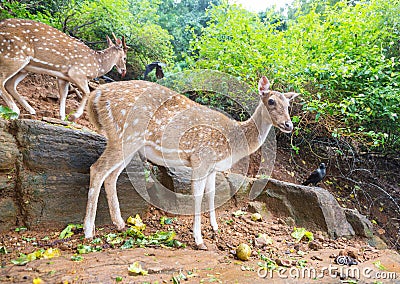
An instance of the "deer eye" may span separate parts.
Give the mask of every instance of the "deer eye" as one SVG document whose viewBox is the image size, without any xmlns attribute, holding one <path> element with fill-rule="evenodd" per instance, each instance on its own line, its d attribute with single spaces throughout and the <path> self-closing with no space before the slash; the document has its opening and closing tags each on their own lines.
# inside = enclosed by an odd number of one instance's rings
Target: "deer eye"
<svg viewBox="0 0 400 284">
<path fill-rule="evenodd" d="M 268 100 L 268 105 L 273 106 L 271 105 L 275 105 L 275 100 L 271 98 L 269 99 Z"/>
</svg>

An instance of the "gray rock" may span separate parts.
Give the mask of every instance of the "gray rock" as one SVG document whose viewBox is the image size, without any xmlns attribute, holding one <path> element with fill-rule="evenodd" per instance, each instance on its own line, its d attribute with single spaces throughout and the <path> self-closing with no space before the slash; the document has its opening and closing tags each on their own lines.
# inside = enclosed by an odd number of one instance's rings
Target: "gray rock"
<svg viewBox="0 0 400 284">
<path fill-rule="evenodd" d="M 16 225 L 63 227 L 69 223 L 82 223 L 85 215 L 90 167 L 98 158 L 104 150 L 106 143 L 105 137 L 89 132 L 50 124 L 34 120 L 20 120 L 8 121 L 0 120 L 0 159 L 0 232 Z M 121 211 L 124 219 L 137 213 L 142 214 L 150 207 L 135 190 L 131 181 L 144 176 L 142 170 L 142 175 L 127 175 L 124 171 L 120 177 L 117 185 Z M 103 188 L 100 196 L 96 220 L 96 224 L 110 224 L 111 220 Z M 140 159 L 135 163 L 141 163 Z"/>
<path fill-rule="evenodd" d="M 258 213 L 262 216 L 263 220 L 267 220 L 271 217 L 271 213 L 269 212 L 265 203 L 264 202 L 256 201 L 251 201 L 250 203 L 249 201 L 248 211 L 251 213 Z"/>
<path fill-rule="evenodd" d="M 365 216 L 360 214 L 357 209 L 351 209 L 345 208 L 344 211 L 346 215 L 347 221 L 350 223 L 354 230 L 356 235 L 363 237 L 372 238 L 373 236 L 373 228 L 372 224 Z"/>
<path fill-rule="evenodd" d="M 12 197 L 8 197 L 4 198 L 0 198 L 0 228 L 2 228 L 5 230 L 7 230 L 11 228 L 16 225 L 17 221 L 18 211 L 18 209 Z"/>
<path fill-rule="evenodd" d="M 273 215 L 281 217 L 290 217 L 294 219 L 297 225 L 314 231 L 321 230 L 327 232 L 329 236 L 335 238 L 345 236 L 354 236 L 354 231 L 349 223 L 343 210 L 339 205 L 334 197 L 327 191 L 318 187 L 310 187 L 293 184 L 272 179 L 269 180 L 264 189 L 256 199 L 256 201 L 264 202 L 269 211 L 271 211 Z M 264 184 L 264 180 L 258 180 L 254 183 Z"/>
<path fill-rule="evenodd" d="M 19 155 L 18 147 L 17 146 L 16 141 L 12 134 L 9 133 L 8 124 L 6 121 L 0 119 L 0 145 L 1 143 L 0 152 L 0 171 L 13 171 L 14 167 Z"/>
</svg>

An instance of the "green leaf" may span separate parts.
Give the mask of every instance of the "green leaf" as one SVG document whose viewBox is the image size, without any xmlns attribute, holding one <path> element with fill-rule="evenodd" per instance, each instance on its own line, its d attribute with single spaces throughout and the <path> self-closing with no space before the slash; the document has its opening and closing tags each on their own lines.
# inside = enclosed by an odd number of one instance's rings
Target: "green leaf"
<svg viewBox="0 0 400 284">
<path fill-rule="evenodd" d="M 127 220 L 127 224 L 134 228 L 138 231 L 141 232 L 145 230 L 146 226 L 143 222 L 139 215 L 140 214 L 136 214 L 136 216 L 134 218 L 130 216 Z"/>
<path fill-rule="evenodd" d="M 80 244 L 77 246 L 77 250 L 78 254 L 86 254 L 91 252 L 96 251 L 93 247 L 89 245 Z"/>
<path fill-rule="evenodd" d="M 74 261 L 78 262 L 83 261 L 84 257 L 81 255 L 73 254 L 75 255 L 71 256 L 71 260 Z"/>
<path fill-rule="evenodd" d="M 122 244 L 121 249 L 129 249 L 134 247 L 135 242 L 133 238 L 129 238 L 129 239 L 125 241 L 123 245 Z"/>
<path fill-rule="evenodd" d="M 383 271 L 387 270 L 385 266 L 382 265 L 381 261 L 376 261 L 372 263 L 376 266 L 374 267 L 376 267 L 380 270 Z"/>
<path fill-rule="evenodd" d="M 248 213 L 246 212 L 245 212 L 239 209 L 239 210 L 236 211 L 232 213 L 235 217 L 239 217 L 244 215 Z"/>
<path fill-rule="evenodd" d="M 10 109 L 10 108 L 3 106 L 0 105 L 0 117 L 6 119 L 14 119 L 18 118 L 18 114 Z"/>
<path fill-rule="evenodd" d="M 74 233 L 73 231 L 77 229 L 82 229 L 83 227 L 83 225 L 79 224 L 69 224 L 61 233 L 60 232 L 59 239 L 66 239 L 71 237 Z"/>
<path fill-rule="evenodd" d="M 297 242 L 299 242 L 304 238 L 308 240 L 309 242 L 313 240 L 314 238 L 312 233 L 308 231 L 304 228 L 300 228 L 294 227 L 293 231 L 291 234 L 292 237 L 295 238 Z"/>
<path fill-rule="evenodd" d="M 0 246 L 0 254 L 8 254 L 8 252 L 5 246 Z"/>
<path fill-rule="evenodd" d="M 128 267 L 128 271 L 134 275 L 147 275 L 148 273 L 148 271 L 144 270 L 141 265 L 138 261 L 136 261 Z"/>
<path fill-rule="evenodd" d="M 25 227 L 19 227 L 15 229 L 15 232 L 20 232 L 25 231 L 28 229 Z"/>
</svg>

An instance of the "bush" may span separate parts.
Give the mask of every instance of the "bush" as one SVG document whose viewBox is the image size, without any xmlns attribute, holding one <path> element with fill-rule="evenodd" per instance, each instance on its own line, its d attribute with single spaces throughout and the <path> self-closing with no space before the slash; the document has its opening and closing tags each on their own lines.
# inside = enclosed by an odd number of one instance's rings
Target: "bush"
<svg viewBox="0 0 400 284">
<path fill-rule="evenodd" d="M 400 80 L 399 23 L 400 3 L 396 1 L 374 0 L 349 6 L 346 1 L 341 1 L 333 6 L 327 6 L 323 9 L 312 8 L 306 13 L 298 12 L 295 19 L 284 24 L 276 19 L 276 13 L 270 12 L 265 14 L 265 23 L 258 16 L 234 5 L 215 6 L 210 12 L 210 20 L 201 37 L 193 39 L 192 46 L 197 55 L 192 66 L 196 68 L 208 68 L 227 72 L 255 85 L 261 73 L 273 79 L 275 89 L 289 90 L 294 89 L 303 93 L 303 112 L 314 112 L 314 118 L 325 125 L 332 135 L 350 138 L 366 147 L 382 147 L 399 146 L 400 128 L 399 118 L 400 112 L 399 84 Z M 288 26 L 285 31 L 281 26 Z"/>
</svg>

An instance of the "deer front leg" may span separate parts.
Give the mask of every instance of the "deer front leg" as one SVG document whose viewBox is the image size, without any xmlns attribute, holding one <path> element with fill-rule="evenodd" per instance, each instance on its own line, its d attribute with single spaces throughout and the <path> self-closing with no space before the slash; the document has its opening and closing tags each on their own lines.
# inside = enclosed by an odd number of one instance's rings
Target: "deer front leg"
<svg viewBox="0 0 400 284">
<path fill-rule="evenodd" d="M 74 121 L 80 117 L 82 115 L 86 105 L 90 91 L 88 84 L 88 82 L 85 78 L 85 80 L 75 81 L 75 82 L 80 90 L 82 90 L 83 94 L 82 95 L 82 99 L 80 103 L 78 108 L 74 114 L 69 117 L 70 122 L 71 121 Z"/>
<path fill-rule="evenodd" d="M 197 247 L 198 249 L 203 250 L 207 250 L 207 248 L 205 244 L 204 243 L 201 232 L 201 205 L 204 193 L 205 186 L 206 182 L 206 178 L 193 179 L 192 177 L 192 190 L 194 197 L 194 214 L 193 229 L 193 233 Z"/>
</svg>

